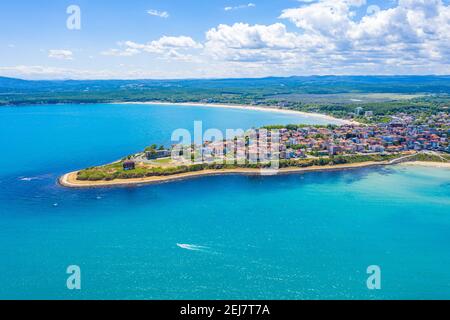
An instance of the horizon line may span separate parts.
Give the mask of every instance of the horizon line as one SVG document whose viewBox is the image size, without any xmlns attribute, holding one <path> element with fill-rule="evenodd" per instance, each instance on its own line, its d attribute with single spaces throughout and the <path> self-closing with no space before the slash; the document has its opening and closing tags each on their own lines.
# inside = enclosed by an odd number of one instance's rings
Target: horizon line
<svg viewBox="0 0 450 320">
<path fill-rule="evenodd" d="M 231 80 L 253 80 L 276 79 L 308 78 L 316 77 L 317 78 L 334 77 L 338 78 L 351 77 L 358 77 L 362 78 L 367 77 L 381 77 L 385 78 L 404 77 L 450 77 L 450 74 L 378 74 L 374 75 L 364 74 L 344 74 L 340 75 L 327 74 L 323 75 L 302 75 L 280 76 L 249 77 L 213 77 L 197 78 L 193 77 L 181 78 L 127 78 L 109 78 L 105 79 L 97 78 L 86 78 L 82 79 L 68 78 L 63 78 L 47 79 L 43 78 L 39 79 L 30 79 L 18 77 L 4 76 L 0 75 L 0 79 L 7 79 L 25 81 L 75 81 L 200 81 Z"/>
</svg>

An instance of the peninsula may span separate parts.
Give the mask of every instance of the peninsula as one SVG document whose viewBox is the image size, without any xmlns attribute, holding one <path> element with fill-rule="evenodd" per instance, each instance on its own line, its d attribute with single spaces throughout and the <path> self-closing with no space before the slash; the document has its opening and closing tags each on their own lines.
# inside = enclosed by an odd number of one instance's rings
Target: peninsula
<svg viewBox="0 0 450 320">
<path fill-rule="evenodd" d="M 254 130 L 253 137 L 249 134 L 228 140 L 206 141 L 201 145 L 191 146 L 174 145 L 170 148 L 154 145 L 148 147 L 143 151 L 126 157 L 113 163 L 69 173 L 62 176 L 59 180 L 60 184 L 67 187 L 80 188 L 150 184 L 204 176 L 232 174 L 253 175 L 288 174 L 316 171 L 327 171 L 396 164 L 408 161 L 431 162 L 439 162 L 441 166 L 450 167 L 450 146 L 448 137 L 450 120 L 449 113 L 441 113 L 428 117 L 426 123 L 409 115 L 395 115 L 390 122 L 371 125 L 365 125 L 350 123 L 339 125 L 318 126 L 306 125 L 269 126 Z"/>
</svg>

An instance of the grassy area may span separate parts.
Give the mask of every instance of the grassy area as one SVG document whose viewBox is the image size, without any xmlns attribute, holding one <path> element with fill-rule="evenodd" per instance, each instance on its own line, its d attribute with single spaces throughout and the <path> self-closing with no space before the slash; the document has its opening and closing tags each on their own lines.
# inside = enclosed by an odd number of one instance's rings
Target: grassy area
<svg viewBox="0 0 450 320">
<path fill-rule="evenodd" d="M 445 162 L 444 158 L 448 162 L 450 162 L 450 154 L 441 154 L 440 156 L 431 154 L 427 154 L 419 153 L 421 154 L 417 154 L 412 160 L 416 161 L 429 162 Z"/>
<path fill-rule="evenodd" d="M 125 179 L 140 178 L 158 176 L 168 176 L 176 174 L 206 170 L 211 170 L 245 168 L 256 169 L 269 167 L 269 164 L 261 163 L 256 164 L 248 163 L 240 165 L 234 164 L 227 164 L 211 163 L 197 164 L 186 166 L 173 166 L 169 167 L 147 166 L 139 166 L 132 170 L 125 171 L 122 166 L 123 162 L 119 162 L 113 164 L 85 169 L 79 172 L 77 179 L 83 181 L 109 181 L 117 179 Z M 304 168 L 314 166 L 320 166 L 369 162 L 380 162 L 394 159 L 400 155 L 375 155 L 365 155 L 343 156 L 325 158 L 294 160 L 280 160 L 280 168 Z"/>
<path fill-rule="evenodd" d="M 156 165 L 160 165 L 164 166 L 171 165 L 172 161 L 172 159 L 170 158 L 160 158 L 162 159 L 153 160 L 152 162 Z"/>
</svg>

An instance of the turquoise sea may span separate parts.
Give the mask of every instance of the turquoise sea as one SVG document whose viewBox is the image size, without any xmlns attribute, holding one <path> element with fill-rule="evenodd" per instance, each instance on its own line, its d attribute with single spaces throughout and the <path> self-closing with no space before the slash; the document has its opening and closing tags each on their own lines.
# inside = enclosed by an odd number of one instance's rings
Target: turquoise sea
<svg viewBox="0 0 450 320">
<path fill-rule="evenodd" d="M 65 172 L 112 161 L 154 143 L 169 144 L 171 132 L 177 128 L 192 128 L 194 120 L 202 120 L 204 128 L 250 128 L 267 124 L 324 123 L 319 119 L 277 113 L 194 107 L 131 105 L 42 105 L 44 106 L 0 107 L 0 299 L 337 299 L 450 299 L 450 170 L 402 166 L 268 177 L 250 177 L 240 176 L 208 177 L 150 186 L 80 190 L 59 187 L 55 180 Z M 66 267 L 77 264 L 81 268 L 82 290 L 70 292 L 66 287 Z M 379 265 L 382 271 L 382 289 L 375 291 L 367 290 L 368 265 Z"/>
</svg>

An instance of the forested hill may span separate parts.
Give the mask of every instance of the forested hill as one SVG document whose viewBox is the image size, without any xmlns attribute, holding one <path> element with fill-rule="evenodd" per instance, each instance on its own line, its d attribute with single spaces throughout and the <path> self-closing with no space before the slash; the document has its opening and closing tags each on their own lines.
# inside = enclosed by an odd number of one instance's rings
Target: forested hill
<svg viewBox="0 0 450 320">
<path fill-rule="evenodd" d="M 410 112 L 447 110 L 450 100 L 450 76 L 311 76 L 305 77 L 242 79 L 215 79 L 167 80 L 80 80 L 34 81 L 0 77 L 0 105 L 48 104 L 63 103 L 98 103 L 134 101 L 197 102 L 247 104 L 268 105 L 280 105 L 286 108 L 326 113 L 342 117 L 346 117 L 358 105 L 379 115 L 405 111 Z"/>
<path fill-rule="evenodd" d="M 80 91 L 98 92 L 114 90 L 133 91 L 150 91 L 157 89 L 167 92 L 177 92 L 185 90 L 203 90 L 218 93 L 237 93 L 258 92 L 270 94 L 289 93 L 321 94 L 344 93 L 450 93 L 450 76 L 312 76 L 310 77 L 268 78 L 248 79 L 219 79 L 203 80 L 199 79 L 185 80 L 69 80 L 47 81 L 30 81 L 11 78 L 0 77 L 0 93 L 17 92 L 22 93 L 58 91 L 65 92 L 75 92 Z"/>
</svg>

